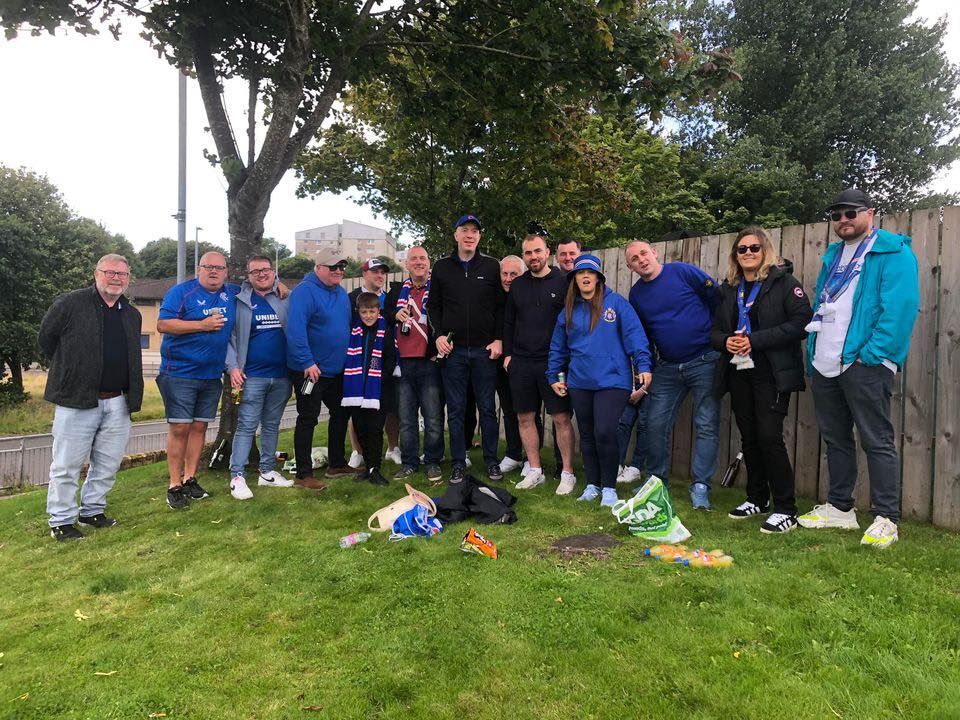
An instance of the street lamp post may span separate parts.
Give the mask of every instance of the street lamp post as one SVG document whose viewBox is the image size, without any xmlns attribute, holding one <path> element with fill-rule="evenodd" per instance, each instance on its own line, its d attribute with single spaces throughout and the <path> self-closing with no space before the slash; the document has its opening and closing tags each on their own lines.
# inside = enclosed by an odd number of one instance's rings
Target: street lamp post
<svg viewBox="0 0 960 720">
<path fill-rule="evenodd" d="M 203 230 L 203 228 L 199 226 L 195 226 L 195 264 L 194 262 L 195 270 L 199 265 L 199 253 L 198 234 L 200 230 Z"/>
</svg>

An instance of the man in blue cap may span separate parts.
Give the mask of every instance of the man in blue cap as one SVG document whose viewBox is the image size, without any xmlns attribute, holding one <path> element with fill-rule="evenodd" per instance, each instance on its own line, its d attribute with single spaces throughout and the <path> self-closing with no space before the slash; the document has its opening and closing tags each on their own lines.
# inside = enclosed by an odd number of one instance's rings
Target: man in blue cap
<svg viewBox="0 0 960 720">
<path fill-rule="evenodd" d="M 452 466 L 451 484 L 459 483 L 465 478 L 466 448 L 464 425 L 467 385 L 472 384 L 479 412 L 484 462 L 489 480 L 498 481 L 503 477 L 497 454 L 499 430 L 494 399 L 497 383 L 497 360 L 502 354 L 502 334 L 505 294 L 500 282 L 500 269 L 498 260 L 478 252 L 482 229 L 481 221 L 472 213 L 459 218 L 455 225 L 456 247 L 451 254 L 438 260 L 433 268 L 428 305 L 428 318 L 437 337 L 436 346 L 439 356 L 443 356 L 442 376 L 446 402 Z"/>
</svg>

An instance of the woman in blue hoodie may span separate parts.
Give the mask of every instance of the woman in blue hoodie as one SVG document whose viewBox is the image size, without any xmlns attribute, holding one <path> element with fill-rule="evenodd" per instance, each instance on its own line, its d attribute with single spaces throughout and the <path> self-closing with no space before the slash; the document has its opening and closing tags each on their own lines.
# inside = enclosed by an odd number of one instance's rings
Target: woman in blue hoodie
<svg viewBox="0 0 960 720">
<path fill-rule="evenodd" d="M 569 393 L 580 431 L 582 455 L 588 483 L 579 501 L 593 501 L 602 495 L 601 505 L 609 507 L 618 501 L 615 486 L 619 460 L 617 437 L 618 421 L 632 393 L 649 386 L 651 379 L 651 362 L 646 335 L 634 310 L 625 298 L 606 287 L 600 259 L 590 253 L 578 257 L 570 274 L 564 312 L 558 316 L 551 343 L 547 373 L 548 380 L 558 395 Z M 566 372 L 565 383 L 558 378 L 561 372 Z"/>
</svg>

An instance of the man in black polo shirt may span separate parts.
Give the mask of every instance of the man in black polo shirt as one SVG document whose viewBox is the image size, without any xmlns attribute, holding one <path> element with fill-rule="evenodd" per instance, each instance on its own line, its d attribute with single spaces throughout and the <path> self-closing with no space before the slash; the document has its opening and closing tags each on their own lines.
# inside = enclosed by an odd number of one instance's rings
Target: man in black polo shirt
<svg viewBox="0 0 960 720">
<path fill-rule="evenodd" d="M 83 539 L 83 534 L 73 524 L 77 521 L 98 528 L 113 526 L 117 522 L 105 515 L 106 495 L 112 487 L 126 448 L 131 426 L 131 413 L 140 410 L 143 392 L 142 361 L 140 344 L 141 316 L 124 295 L 129 283 L 129 264 L 123 256 L 109 253 L 98 261 L 94 275 L 95 285 L 60 296 L 46 313 L 39 331 L 39 345 L 50 361 L 44 399 L 56 404 L 53 428 L 54 441 L 47 500 L 51 536 L 58 541 Z M 77 503 L 80 469 L 89 459 L 89 468 Z"/>
</svg>

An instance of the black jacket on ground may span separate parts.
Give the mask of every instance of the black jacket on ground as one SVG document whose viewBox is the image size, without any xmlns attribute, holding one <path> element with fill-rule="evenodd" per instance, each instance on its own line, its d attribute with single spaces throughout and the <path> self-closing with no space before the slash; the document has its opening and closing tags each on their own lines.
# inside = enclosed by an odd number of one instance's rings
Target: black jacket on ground
<svg viewBox="0 0 960 720">
<path fill-rule="evenodd" d="M 394 282 L 385 296 L 382 314 L 385 320 L 385 334 L 382 349 L 382 362 L 383 378 L 391 378 L 396 364 L 396 348 L 394 340 L 395 324 L 395 306 L 401 284 Z M 356 304 L 359 295 L 364 291 L 362 285 L 348 293 L 351 310 L 351 328 L 359 319 Z M 393 313 L 389 312 L 391 308 L 391 295 L 395 296 L 392 307 Z"/>
<path fill-rule="evenodd" d="M 792 274 L 792 264 L 785 260 L 783 266 L 771 268 L 751 309 L 751 332 L 750 339 L 753 357 L 762 352 L 770 366 L 778 392 L 787 393 L 805 390 L 804 371 L 801 350 L 801 340 L 806 337 L 805 325 L 809 323 L 813 313 L 808 299 L 799 282 Z M 721 288 L 721 302 L 715 314 L 711 337 L 712 346 L 723 354 L 716 365 L 714 389 L 718 398 L 728 391 L 727 372 L 738 372 L 730 362 L 731 355 L 726 348 L 726 340 L 735 333 L 738 318 L 737 285 L 731 286 L 725 281 Z"/>
<path fill-rule="evenodd" d="M 38 340 L 41 349 L 50 362 L 44 398 L 53 404 L 76 409 L 91 409 L 97 407 L 103 360 L 103 302 L 95 286 L 71 292 L 57 298 L 48 310 L 41 323 Z M 126 341 L 129 379 L 128 406 L 131 413 L 140 410 L 143 394 L 142 352 L 140 344 L 141 314 L 124 295 L 118 300 Z"/>
<path fill-rule="evenodd" d="M 453 345 L 475 347 L 484 347 L 495 340 L 502 339 L 505 294 L 499 280 L 500 266 L 495 259 L 477 252 L 469 262 L 465 273 L 456 249 L 450 255 L 439 259 L 432 269 L 431 286 L 428 301 L 428 319 L 437 336 L 454 332 Z"/>
<path fill-rule="evenodd" d="M 536 278 L 528 271 L 514 280 L 507 296 L 504 313 L 503 356 L 515 356 L 528 359 L 547 360 L 556 319 L 563 308 L 568 284 L 566 274 L 554 266 L 544 278 Z"/>
<path fill-rule="evenodd" d="M 517 499 L 505 489 L 488 485 L 468 474 L 462 482 L 449 485 L 444 495 L 439 498 L 434 498 L 437 509 L 436 517 L 444 524 L 461 522 L 473 519 L 482 524 L 513 524 L 518 518 L 512 509 Z"/>
</svg>

